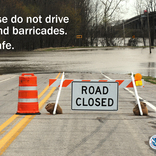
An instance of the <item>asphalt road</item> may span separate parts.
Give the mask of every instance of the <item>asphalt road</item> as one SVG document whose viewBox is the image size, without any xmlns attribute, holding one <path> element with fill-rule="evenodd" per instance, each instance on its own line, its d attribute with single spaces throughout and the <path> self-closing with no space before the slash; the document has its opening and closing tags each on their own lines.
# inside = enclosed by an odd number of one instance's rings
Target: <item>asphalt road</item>
<svg viewBox="0 0 156 156">
<path fill-rule="evenodd" d="M 150 137 L 156 134 L 156 114 L 152 108 L 148 107 L 149 112 L 149 116 L 135 116 L 133 113 L 133 109 L 135 105 L 135 97 L 124 89 L 119 89 L 119 96 L 118 111 L 81 111 L 71 110 L 71 88 L 63 88 L 61 92 L 59 103 L 63 110 L 63 114 L 54 115 L 50 115 L 44 108 L 47 103 L 55 102 L 58 91 L 57 87 L 48 100 L 44 100 L 52 88 L 49 88 L 39 100 L 40 109 L 41 115 L 20 115 L 16 117 L 14 114 L 17 112 L 18 98 L 18 90 L 19 76 L 22 73 L 15 73 L 13 74 L 8 74 L 0 76 L 0 126 L 0 148 L 5 141 L 6 141 L 0 152 L 5 156 L 28 156 L 32 155 L 47 156 L 51 155 L 58 156 L 99 156 L 103 155 L 112 156 L 141 156 L 145 155 L 152 156 L 156 155 L 156 150 L 151 149 L 148 142 Z M 65 73 L 65 78 L 70 79 L 107 79 L 101 73 L 100 71 L 94 72 L 81 70 L 70 72 L 68 72 L 68 67 Z M 156 107 L 156 98 L 155 100 L 156 89 L 155 85 L 145 82 L 145 87 L 138 90 L 139 95 Z M 38 92 L 39 94 L 47 87 L 49 78 L 55 78 L 59 73 L 55 71 L 52 73 L 36 73 L 38 81 Z M 129 74 L 113 73 L 101 72 L 113 79 L 130 79 Z M 90 63 L 87 69 L 91 69 Z M 10 118 L 12 117 L 16 118 L 11 121 Z M 9 119 L 10 123 L 6 123 Z"/>
</svg>

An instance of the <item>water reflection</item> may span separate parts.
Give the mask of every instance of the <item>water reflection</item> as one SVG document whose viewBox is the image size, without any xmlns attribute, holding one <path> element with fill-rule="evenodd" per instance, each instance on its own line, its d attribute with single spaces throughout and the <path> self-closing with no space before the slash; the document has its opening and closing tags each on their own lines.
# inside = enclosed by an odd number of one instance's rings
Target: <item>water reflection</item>
<svg viewBox="0 0 156 156">
<path fill-rule="evenodd" d="M 126 74 L 131 72 L 135 73 L 140 72 L 142 75 L 156 77 L 156 52 L 155 48 L 149 56 L 148 48 L 143 49 L 137 48 L 113 48 L 113 50 L 110 48 L 100 48 L 97 50 L 91 51 L 79 51 L 75 49 L 72 52 L 67 50 L 63 51 L 41 52 L 12 52 L 0 53 L 0 74 L 17 73 L 25 72 L 42 73 L 48 73 L 64 71 L 67 72 L 75 71 L 80 72 L 94 72 L 115 73 Z"/>
<path fill-rule="evenodd" d="M 156 68 L 155 70 L 156 64 L 156 62 L 150 62 L 149 61 L 147 70 L 148 76 L 156 77 L 156 70 L 155 72 Z"/>
</svg>

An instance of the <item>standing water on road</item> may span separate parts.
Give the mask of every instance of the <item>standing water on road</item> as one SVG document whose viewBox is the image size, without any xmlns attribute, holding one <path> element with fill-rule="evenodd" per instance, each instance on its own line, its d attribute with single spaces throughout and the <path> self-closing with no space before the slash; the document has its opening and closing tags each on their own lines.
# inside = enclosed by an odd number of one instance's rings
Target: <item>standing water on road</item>
<svg viewBox="0 0 156 156">
<path fill-rule="evenodd" d="M 96 72 L 111 73 L 115 73 L 126 74 L 131 72 L 136 73 L 140 73 L 143 75 L 156 77 L 156 50 L 152 48 L 152 54 L 149 54 L 149 49 L 147 48 L 144 49 L 140 48 L 115 48 L 88 48 L 74 49 L 54 51 L 46 51 L 16 52 L 0 52 L 0 74 L 31 72 L 36 73 L 46 73 L 63 72 L 61 71 L 68 72 Z"/>
</svg>

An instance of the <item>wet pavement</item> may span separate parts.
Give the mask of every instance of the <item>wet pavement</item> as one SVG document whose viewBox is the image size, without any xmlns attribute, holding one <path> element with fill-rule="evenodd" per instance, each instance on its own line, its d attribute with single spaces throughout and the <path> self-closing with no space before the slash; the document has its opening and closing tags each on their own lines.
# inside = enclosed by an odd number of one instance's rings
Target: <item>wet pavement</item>
<svg viewBox="0 0 156 156">
<path fill-rule="evenodd" d="M 44 107 L 47 103 L 55 102 L 57 97 L 58 88 L 53 92 L 51 96 L 49 94 L 53 88 L 47 86 L 50 78 L 55 78 L 58 74 L 58 72 L 65 71 L 65 78 L 78 79 L 107 79 L 107 77 L 114 79 L 130 79 L 130 75 L 124 73 L 135 72 L 133 73 L 139 72 L 144 75 L 156 76 L 155 57 L 156 59 L 155 48 L 152 54 L 149 54 L 148 49 L 109 48 L 95 49 L 82 49 L 73 49 L 61 51 L 41 52 L 10 52 L 0 53 L 0 73 L 5 75 L 0 76 L 0 93 L 1 97 L 0 104 L 0 125 L 9 120 L 11 123 L 0 131 L 0 141 L 2 140 L 8 139 L 8 135 L 17 127 L 19 128 L 4 147 L 5 151 L 2 155 L 7 156 L 22 156 L 36 155 L 75 156 L 79 155 L 90 156 L 90 155 L 95 156 L 103 155 L 103 153 L 108 156 L 118 156 L 125 155 L 130 156 L 135 155 L 148 156 L 155 156 L 156 151 L 151 149 L 149 145 L 149 138 L 155 134 L 156 126 L 155 117 L 156 119 L 156 113 L 147 105 L 149 112 L 149 116 L 133 116 L 133 109 L 135 105 L 135 100 L 134 96 L 122 88 L 119 91 L 118 111 L 81 111 L 71 110 L 71 89 L 66 87 L 62 89 L 59 104 L 63 110 L 63 114 L 53 116 L 48 113 Z M 33 72 L 37 78 L 37 85 L 39 95 L 47 88 L 47 90 L 43 96 L 39 99 L 39 105 L 43 104 L 44 99 L 48 98 L 42 109 L 40 109 L 41 114 L 33 117 L 27 122 L 22 122 L 28 117 L 22 115 L 11 122 L 10 118 L 17 112 L 19 83 L 19 76 L 23 72 Z M 155 97 L 156 93 L 156 89 L 155 85 L 145 81 L 145 88 L 138 88 L 138 94 L 144 99 L 152 103 L 155 108 L 156 106 L 156 101 Z"/>
<path fill-rule="evenodd" d="M 8 133 L 13 135 L 9 141 L 7 142 L 12 142 L 8 148 L 7 144 L 3 149 L 6 148 L 5 152 L 1 155 L 6 156 L 47 156 L 51 155 L 58 156 L 104 156 L 102 155 L 111 156 L 124 156 L 126 152 L 126 156 L 156 156 L 156 150 L 152 150 L 149 145 L 149 140 L 151 136 L 155 135 L 156 131 L 156 112 L 149 110 L 149 116 L 133 116 L 133 109 L 135 105 L 135 98 L 128 92 L 123 89 L 124 88 L 119 89 L 118 111 L 78 111 L 71 109 L 71 89 L 66 87 L 62 89 L 59 104 L 63 110 L 63 114 L 51 115 L 46 111 L 45 106 L 40 110 L 41 115 L 29 116 L 21 115 L 14 120 L 6 127 L 0 131 L 0 147 L 3 140 L 8 139 Z M 7 121 L 13 115 L 17 112 L 18 98 L 18 74 L 9 74 L 0 76 L 0 94 L 1 98 L 0 103 L 0 125 Z M 156 106 L 156 101 L 155 97 L 156 91 L 156 87 L 152 84 L 146 82 L 144 88 L 137 89 L 140 96 L 149 100 Z M 82 79 L 107 79 L 101 73 L 84 73 L 76 72 L 74 73 L 66 73 L 65 78 Z M 58 73 L 54 73 L 50 74 L 36 74 L 38 82 L 38 93 L 40 94 L 44 90 L 48 83 L 49 78 L 55 78 Z M 122 78 L 126 79 L 130 77 L 128 74 L 107 74 L 108 77 L 118 79 Z M 56 101 L 58 91 L 58 87 L 49 98 L 45 105 Z M 39 100 L 39 106 L 44 98 L 48 95 L 52 88 L 49 88 L 45 94 Z M 28 118 L 29 118 L 29 122 L 25 128 L 25 123 L 22 122 Z M 13 134 L 12 133 L 16 127 L 19 127 L 18 131 Z M 20 122 L 24 124 L 20 128 Z"/>
<path fill-rule="evenodd" d="M 64 50 L 54 51 L 49 51 L 45 52 L 39 51 L 40 52 L 35 51 L 27 52 L 0 52 L 0 74 L 19 73 L 25 72 L 42 73 L 50 73 L 61 72 L 63 71 L 68 73 L 73 72 L 90 72 L 95 73 L 93 72 L 113 73 L 126 74 L 132 72 L 136 73 L 138 72 L 146 76 L 151 76 L 156 77 L 156 49 L 152 49 L 152 54 L 149 54 L 149 49 L 147 48 L 90 48 L 79 48 L 75 49 Z"/>
</svg>

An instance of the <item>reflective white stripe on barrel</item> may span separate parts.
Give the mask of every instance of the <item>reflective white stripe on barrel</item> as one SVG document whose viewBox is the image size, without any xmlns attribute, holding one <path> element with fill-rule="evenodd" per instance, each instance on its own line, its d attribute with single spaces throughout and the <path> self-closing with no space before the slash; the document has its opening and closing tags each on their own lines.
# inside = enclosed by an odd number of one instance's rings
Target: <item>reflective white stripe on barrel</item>
<svg viewBox="0 0 156 156">
<path fill-rule="evenodd" d="M 19 87 L 19 90 L 37 90 L 37 87 Z"/>
<path fill-rule="evenodd" d="M 38 102 L 38 98 L 26 99 L 22 98 L 24 99 L 20 99 L 19 97 L 18 102 Z"/>
</svg>

